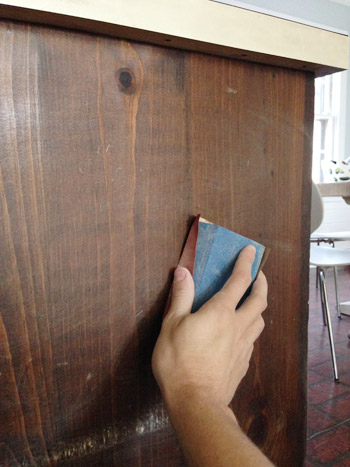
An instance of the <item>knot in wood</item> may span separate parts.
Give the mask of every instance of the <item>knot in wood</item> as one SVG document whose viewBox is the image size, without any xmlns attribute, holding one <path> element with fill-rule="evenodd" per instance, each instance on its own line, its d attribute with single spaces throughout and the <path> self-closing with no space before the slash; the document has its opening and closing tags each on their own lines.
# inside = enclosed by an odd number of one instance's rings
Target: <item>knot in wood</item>
<svg viewBox="0 0 350 467">
<path fill-rule="evenodd" d="M 122 68 L 117 71 L 116 75 L 118 86 L 121 92 L 125 93 L 126 94 L 131 94 L 135 93 L 136 89 L 136 82 L 134 73 L 130 69 L 124 68 Z"/>
</svg>

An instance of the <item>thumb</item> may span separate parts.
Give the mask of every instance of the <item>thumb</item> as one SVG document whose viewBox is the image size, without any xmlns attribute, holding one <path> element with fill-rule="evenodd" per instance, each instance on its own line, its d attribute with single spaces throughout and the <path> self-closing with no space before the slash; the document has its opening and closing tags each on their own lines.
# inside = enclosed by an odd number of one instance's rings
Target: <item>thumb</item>
<svg viewBox="0 0 350 467">
<path fill-rule="evenodd" d="M 168 314 L 171 315 L 181 316 L 190 313 L 192 306 L 194 298 L 194 284 L 193 279 L 190 272 L 184 267 L 178 266 L 174 273 L 174 279 L 172 287 L 172 296 L 171 305 Z"/>
</svg>

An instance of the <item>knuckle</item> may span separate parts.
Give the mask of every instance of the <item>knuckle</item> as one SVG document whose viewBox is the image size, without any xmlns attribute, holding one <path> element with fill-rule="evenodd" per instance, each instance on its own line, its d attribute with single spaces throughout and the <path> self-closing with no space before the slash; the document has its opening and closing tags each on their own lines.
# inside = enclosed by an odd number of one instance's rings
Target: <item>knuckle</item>
<svg viewBox="0 0 350 467">
<path fill-rule="evenodd" d="M 262 317 L 261 315 L 258 322 L 259 326 L 259 329 L 261 333 L 264 330 L 265 326 L 265 322 L 263 318 Z"/>
<path fill-rule="evenodd" d="M 181 282 L 177 283 L 174 283 L 177 285 L 173 287 L 173 297 L 181 297 L 185 295 L 186 295 L 187 289 L 185 284 Z"/>
<path fill-rule="evenodd" d="M 255 323 L 253 327 L 254 341 L 258 338 L 263 331 L 265 326 L 265 323 L 263 319 L 258 319 Z"/>
<path fill-rule="evenodd" d="M 267 298 L 266 294 L 257 294 L 255 298 L 256 300 L 257 308 L 258 306 L 259 310 L 264 311 L 267 307 Z"/>
</svg>

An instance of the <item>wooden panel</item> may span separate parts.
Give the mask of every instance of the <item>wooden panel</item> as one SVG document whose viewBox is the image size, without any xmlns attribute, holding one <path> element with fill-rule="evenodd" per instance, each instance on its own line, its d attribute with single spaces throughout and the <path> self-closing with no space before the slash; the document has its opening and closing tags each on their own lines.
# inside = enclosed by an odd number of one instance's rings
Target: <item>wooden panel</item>
<svg viewBox="0 0 350 467">
<path fill-rule="evenodd" d="M 301 466 L 304 453 L 308 262 L 307 253 L 313 77 L 305 73 L 118 40 L 4 22 L 0 26 L 0 58 L 3 68 L 0 77 L 0 197 L 0 310 L 1 357 L 0 362 L 0 465 L 148 466 L 183 466 L 184 462 L 150 370 L 150 359 L 169 287 L 172 269 L 177 262 L 190 221 L 198 212 L 214 222 L 251 237 L 273 248 L 266 267 L 270 290 L 265 332 L 257 345 L 249 372 L 239 390 L 234 406 L 245 430 L 279 466 Z"/>
<path fill-rule="evenodd" d="M 312 71 L 320 76 L 349 68 L 349 42 L 347 32 L 327 30 L 327 26 L 316 27 L 285 19 L 208 0 L 154 0 L 130 2 L 123 0 L 82 0 L 31 0 L 30 5 L 27 0 L 8 0 L 0 4 L 0 17 L 14 20 L 18 20 L 87 31 L 128 39 L 183 49 L 191 50 L 293 68 Z"/>
</svg>

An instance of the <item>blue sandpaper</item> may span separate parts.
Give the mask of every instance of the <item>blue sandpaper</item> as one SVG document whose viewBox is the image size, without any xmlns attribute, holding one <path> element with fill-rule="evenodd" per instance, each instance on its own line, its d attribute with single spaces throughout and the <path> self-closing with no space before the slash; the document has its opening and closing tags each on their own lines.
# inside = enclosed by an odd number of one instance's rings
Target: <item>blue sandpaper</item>
<svg viewBox="0 0 350 467">
<path fill-rule="evenodd" d="M 256 279 L 265 250 L 264 246 L 256 242 L 217 225 L 199 221 L 199 226 L 194 271 L 193 276 L 195 287 L 195 295 L 192 312 L 195 312 L 217 292 L 221 289 L 231 274 L 235 263 L 240 252 L 245 246 L 252 245 L 256 248 L 256 254 L 251 273 L 252 278 L 252 282 Z M 248 295 L 250 290 L 248 289 L 237 308 L 240 306 Z"/>
</svg>

